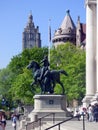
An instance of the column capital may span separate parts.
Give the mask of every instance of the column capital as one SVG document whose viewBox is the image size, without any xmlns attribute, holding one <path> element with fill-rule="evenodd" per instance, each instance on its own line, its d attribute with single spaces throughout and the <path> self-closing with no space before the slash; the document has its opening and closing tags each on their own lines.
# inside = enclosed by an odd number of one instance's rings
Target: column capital
<svg viewBox="0 0 98 130">
<path fill-rule="evenodd" d="M 85 5 L 88 5 L 97 4 L 97 0 L 85 0 Z"/>
</svg>

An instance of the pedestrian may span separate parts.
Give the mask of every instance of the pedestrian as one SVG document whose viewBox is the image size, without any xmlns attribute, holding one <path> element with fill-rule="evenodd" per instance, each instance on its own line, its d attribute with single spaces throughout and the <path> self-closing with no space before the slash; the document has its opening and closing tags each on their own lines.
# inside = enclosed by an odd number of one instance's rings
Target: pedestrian
<svg viewBox="0 0 98 130">
<path fill-rule="evenodd" d="M 95 104 L 94 107 L 94 121 L 97 122 L 98 122 L 98 104 Z"/>
<path fill-rule="evenodd" d="M 94 120 L 93 111 L 93 107 L 90 103 L 88 109 L 88 115 L 89 115 L 88 117 L 89 119 L 88 118 L 89 122 L 95 121 Z"/>
<path fill-rule="evenodd" d="M 14 128 L 14 130 L 16 130 L 17 123 L 17 119 L 16 115 L 13 115 L 12 120 L 12 125 Z"/>
<path fill-rule="evenodd" d="M 6 119 L 4 114 L 2 114 L 2 122 L 3 130 L 5 130 L 6 124 Z"/>
<path fill-rule="evenodd" d="M 80 121 L 80 117 L 81 117 L 79 110 L 76 110 L 76 114 L 78 121 Z"/>
<path fill-rule="evenodd" d="M 2 119 L 2 113 L 0 111 L 0 130 L 3 130 Z"/>
</svg>

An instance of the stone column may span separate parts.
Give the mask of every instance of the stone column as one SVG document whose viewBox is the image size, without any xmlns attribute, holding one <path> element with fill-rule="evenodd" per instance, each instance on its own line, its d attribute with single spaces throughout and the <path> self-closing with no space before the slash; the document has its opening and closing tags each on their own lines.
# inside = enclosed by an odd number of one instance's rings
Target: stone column
<svg viewBox="0 0 98 130">
<path fill-rule="evenodd" d="M 98 0 L 97 1 L 97 36 L 96 34 L 97 40 L 97 55 L 96 59 L 97 65 L 97 83 L 96 94 L 97 98 L 98 96 Z"/>
<path fill-rule="evenodd" d="M 84 105 L 87 106 L 91 101 L 91 100 L 95 94 L 96 90 L 96 60 L 95 62 L 96 54 L 96 0 L 86 0 L 86 95 L 84 99 L 83 100 Z"/>
</svg>

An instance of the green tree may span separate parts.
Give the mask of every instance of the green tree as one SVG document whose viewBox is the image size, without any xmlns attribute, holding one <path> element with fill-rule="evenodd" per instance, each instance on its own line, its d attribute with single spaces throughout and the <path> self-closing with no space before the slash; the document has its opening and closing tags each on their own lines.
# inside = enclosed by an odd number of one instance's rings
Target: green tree
<svg viewBox="0 0 98 130">
<path fill-rule="evenodd" d="M 11 61 L 7 67 L 7 68 L 0 70 L 0 94 L 5 95 L 9 98 L 10 102 L 19 100 L 25 104 L 29 104 L 33 103 L 33 97 L 35 94 L 40 92 L 40 87 L 37 85 L 32 87 L 32 92 L 31 89 L 30 84 L 33 80 L 32 71 L 26 69 L 27 65 L 33 60 L 37 61 L 39 64 L 42 59 L 43 59 L 44 55 L 48 55 L 48 48 L 38 48 L 34 47 L 36 48 L 28 49 L 24 50 L 22 53 L 15 56 L 11 59 Z M 74 99 L 81 101 L 84 96 L 85 92 L 85 51 L 75 47 L 75 46 L 69 43 L 63 45 L 61 45 L 56 48 L 51 48 L 50 53 L 50 68 L 51 70 L 55 69 L 57 70 L 64 69 L 68 74 L 67 78 L 63 75 L 61 75 L 61 81 L 64 85 L 65 89 L 65 94 L 67 95 L 67 99 L 70 101 Z M 61 94 L 62 90 L 60 86 L 60 85 L 56 85 L 55 89 L 55 93 Z"/>
<path fill-rule="evenodd" d="M 46 48 L 36 48 L 36 47 L 32 49 L 27 49 L 25 50 L 20 54 L 16 56 L 14 56 L 9 64 L 10 71 L 11 70 L 14 74 L 14 76 L 13 81 L 12 81 L 10 90 L 9 90 L 13 100 L 22 100 L 20 101 L 26 104 L 30 104 L 29 103 L 33 102 L 33 95 L 38 91 L 39 93 L 39 86 L 33 87 L 32 88 L 33 91 L 31 93 L 31 88 L 30 84 L 33 80 L 32 72 L 27 70 L 26 68 L 29 63 L 33 60 L 38 61 L 36 62 L 40 62 L 40 61 L 44 56 L 48 54 L 48 49 Z"/>
<path fill-rule="evenodd" d="M 6 68 L 1 70 L 0 73 L 0 103 L 3 97 L 7 100 L 6 101 L 12 102 L 12 98 L 9 92 L 10 88 L 11 88 L 12 78 L 14 74 L 13 75 L 13 71 L 12 73 L 8 67 Z M 4 104 L 7 105 L 8 106 L 8 104 Z M 11 107 L 11 103 L 10 106 L 9 107 Z M 2 107 L 2 106 L 1 105 L 1 107 Z M 6 108 L 6 107 L 5 106 L 5 108 Z"/>
<path fill-rule="evenodd" d="M 83 99 L 85 92 L 85 51 L 80 49 L 81 48 L 76 48 L 73 44 L 69 43 L 66 43 L 68 44 L 58 46 L 56 49 L 52 49 L 51 52 L 51 63 L 52 63 L 51 67 L 55 69 L 63 69 L 67 72 L 69 76 L 67 77 L 63 77 L 65 76 L 61 75 L 61 79 L 64 85 L 66 91 L 65 92 L 69 101 L 73 100 L 74 99 L 78 99 L 76 100 L 81 101 Z M 59 87 L 56 87 L 56 91 L 57 93 L 61 92 L 61 88 L 57 85 Z"/>
</svg>

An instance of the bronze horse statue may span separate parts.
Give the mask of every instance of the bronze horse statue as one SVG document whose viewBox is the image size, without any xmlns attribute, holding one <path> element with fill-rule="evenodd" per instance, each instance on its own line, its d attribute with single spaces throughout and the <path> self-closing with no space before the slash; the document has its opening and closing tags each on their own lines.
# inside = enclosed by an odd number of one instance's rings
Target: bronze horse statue
<svg viewBox="0 0 98 130">
<path fill-rule="evenodd" d="M 41 88 L 41 93 L 43 93 L 48 92 L 52 94 L 53 92 L 54 94 L 54 88 L 56 84 L 56 83 L 60 84 L 60 85 L 62 88 L 62 94 L 64 94 L 65 90 L 63 85 L 61 81 L 60 80 L 60 74 L 65 74 L 63 75 L 68 76 L 67 72 L 63 70 L 50 70 L 46 71 L 42 79 L 40 81 L 39 78 L 41 74 L 41 70 L 42 72 L 41 68 L 42 69 L 39 64 L 35 61 L 32 61 L 27 67 L 27 69 L 32 69 L 33 76 L 34 80 L 35 81 L 30 84 L 33 85 L 39 83 L 39 84 Z"/>
</svg>

